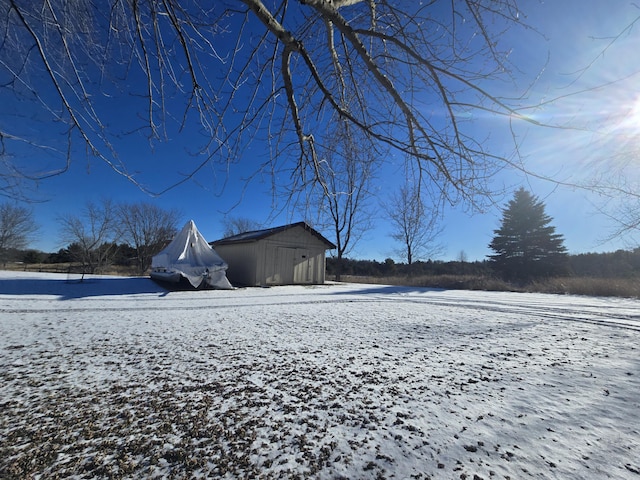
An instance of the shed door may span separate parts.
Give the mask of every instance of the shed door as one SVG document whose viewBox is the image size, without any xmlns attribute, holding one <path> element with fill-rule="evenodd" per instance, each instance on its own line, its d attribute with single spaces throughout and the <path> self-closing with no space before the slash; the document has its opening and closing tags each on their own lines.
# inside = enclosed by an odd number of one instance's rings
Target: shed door
<svg viewBox="0 0 640 480">
<path fill-rule="evenodd" d="M 309 251 L 305 249 L 289 247 L 276 247 L 278 248 L 268 250 L 273 253 L 267 256 L 266 271 L 266 284 L 308 284 L 314 282 L 314 273 L 313 262 Z"/>
<path fill-rule="evenodd" d="M 294 275 L 295 253 L 295 249 L 283 247 L 278 247 L 278 259 L 279 279 L 281 284 L 290 284 L 294 283 Z"/>
<path fill-rule="evenodd" d="M 285 285 L 294 283 L 294 267 L 296 259 L 296 249 L 284 247 L 272 247 L 267 249 L 267 252 L 265 276 L 266 284 L 273 285 Z"/>
<path fill-rule="evenodd" d="M 295 252 L 293 274 L 293 282 L 297 284 L 302 284 L 313 283 L 313 263 L 310 257 L 309 251 L 305 249 L 300 249 L 296 248 Z"/>
</svg>

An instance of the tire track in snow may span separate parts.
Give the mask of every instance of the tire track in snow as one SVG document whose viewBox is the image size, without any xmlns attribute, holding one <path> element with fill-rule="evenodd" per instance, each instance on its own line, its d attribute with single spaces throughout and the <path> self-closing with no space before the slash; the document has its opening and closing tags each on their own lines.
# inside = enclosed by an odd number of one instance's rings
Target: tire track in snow
<svg viewBox="0 0 640 480">
<path fill-rule="evenodd" d="M 417 295 L 397 294 L 367 294 L 366 298 L 356 294 L 353 298 L 341 293 L 334 298 L 302 300 L 295 296 L 289 301 L 242 302 L 242 297 L 237 301 L 226 303 L 220 303 L 218 298 L 213 299 L 209 298 L 203 299 L 203 303 L 194 305 L 194 301 L 199 299 L 189 298 L 184 300 L 185 305 L 179 305 L 167 306 L 155 298 L 153 303 L 138 307 L 127 306 L 127 311 L 147 312 L 152 311 L 199 311 L 205 308 L 225 309 L 265 307 L 274 307 L 327 304 L 362 303 L 414 303 L 459 309 L 484 311 L 505 314 L 524 315 L 554 320 L 563 320 L 640 331 L 640 314 L 628 314 L 628 307 L 624 313 L 602 311 L 603 307 L 593 306 L 591 310 L 578 309 L 569 305 L 546 306 L 539 304 L 515 304 L 510 302 L 492 301 L 486 304 L 486 300 L 476 301 L 463 299 L 458 301 L 433 297 L 422 297 Z M 47 314 L 54 313 L 58 314 L 102 312 L 121 312 L 123 308 L 118 306 L 76 307 L 72 306 L 67 308 L 36 308 L 14 309 L 0 308 L 0 314 L 32 314 L 36 313 Z"/>
<path fill-rule="evenodd" d="M 640 312 L 636 315 L 609 313 L 598 310 L 594 307 L 594 311 L 588 311 L 589 316 L 585 316 L 586 311 L 573 308 L 535 306 L 519 305 L 515 305 L 508 303 L 500 303 L 484 304 L 467 302 L 463 303 L 447 301 L 431 300 L 424 301 L 421 299 L 412 298 L 403 300 L 408 301 L 448 307 L 469 309 L 520 315 L 534 316 L 557 320 L 566 320 L 627 329 L 635 331 L 640 331 Z"/>
</svg>

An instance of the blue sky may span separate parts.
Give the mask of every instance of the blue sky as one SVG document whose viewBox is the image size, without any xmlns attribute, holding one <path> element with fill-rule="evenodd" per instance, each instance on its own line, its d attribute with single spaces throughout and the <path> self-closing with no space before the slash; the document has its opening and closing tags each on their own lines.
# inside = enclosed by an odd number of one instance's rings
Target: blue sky
<svg viewBox="0 0 640 480">
<path fill-rule="evenodd" d="M 528 15 L 527 22 L 539 30 L 510 35 L 503 40 L 512 48 L 512 62 L 519 67 L 518 78 L 531 80 L 540 74 L 529 94 L 532 103 L 617 81 L 609 86 L 560 99 L 531 113 L 542 122 L 584 124 L 589 132 L 533 127 L 514 121 L 520 152 L 530 170 L 571 183 L 600 175 L 617 174 L 619 168 L 627 175 L 634 175 L 640 160 L 629 160 L 619 156 L 619 138 L 636 138 L 640 131 L 639 62 L 636 50 L 640 42 L 640 25 L 625 34 L 609 47 L 610 39 L 640 15 L 640 9 L 625 0 L 564 0 L 543 2 L 524 2 Z M 256 175 L 248 184 L 246 180 L 256 172 L 256 164 L 268 156 L 267 147 L 256 139 L 227 172 L 206 165 L 195 177 L 157 197 L 150 196 L 99 160 L 80 155 L 65 174 L 40 181 L 35 192 L 44 201 L 31 205 L 42 232 L 31 247 L 53 252 L 65 246 L 60 240 L 57 218 L 65 214 L 76 214 L 88 202 L 108 198 L 118 202 L 151 202 L 168 209 L 179 209 L 183 214 L 182 222 L 193 219 L 207 240 L 221 238 L 225 215 L 250 218 L 265 227 L 303 220 L 303 213 L 272 195 L 270 176 Z M 559 186 L 512 170 L 506 170 L 494 179 L 494 184 L 510 192 L 523 185 L 544 201 L 559 233 L 564 234 L 569 252 L 609 251 L 636 246 L 627 237 L 603 242 L 615 226 L 596 211 L 604 199 L 586 191 Z M 138 133 L 123 136 L 118 148 L 121 158 L 141 182 L 157 192 L 171 185 L 200 160 L 189 155 L 194 146 L 183 142 L 156 143 L 150 150 L 148 140 Z M 511 198 L 507 194 L 497 205 L 483 213 L 468 213 L 463 206 L 446 209 L 442 221 L 444 230 L 440 241 L 445 247 L 440 260 L 456 259 L 462 250 L 470 260 L 481 260 L 490 252 L 487 246 L 500 222 L 500 207 Z M 394 245 L 384 219 L 380 218 L 349 255 L 353 258 L 382 260 L 393 255 Z M 473 119 L 479 138 L 486 138 L 491 150 L 507 154 L 514 147 L 506 120 L 487 117 Z M 109 127 L 126 132 L 127 121 L 120 112 L 125 110 L 117 96 L 104 102 L 109 108 Z M 381 198 L 394 188 L 393 177 L 383 174 L 379 186 Z M 62 135 L 53 126 L 45 135 Z M 612 135 L 599 137 L 592 129 Z M 394 158 L 385 172 L 393 172 Z M 323 232 L 332 240 L 330 232 Z"/>
</svg>

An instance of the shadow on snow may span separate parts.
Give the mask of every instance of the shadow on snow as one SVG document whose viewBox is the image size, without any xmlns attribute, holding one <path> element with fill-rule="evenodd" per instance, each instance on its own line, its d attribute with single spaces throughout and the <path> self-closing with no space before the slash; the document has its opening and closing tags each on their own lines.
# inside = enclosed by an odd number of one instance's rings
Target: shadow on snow
<svg viewBox="0 0 640 480">
<path fill-rule="evenodd" d="M 398 295 L 414 293 L 443 292 L 448 289 L 442 288 L 407 286 L 381 285 L 375 285 L 371 284 L 371 286 L 367 286 L 357 290 L 350 290 L 349 294 L 368 294 L 387 295 L 394 294 Z M 343 294 L 344 292 L 337 290 L 331 294 Z"/>
<path fill-rule="evenodd" d="M 58 295 L 63 300 L 114 295 L 155 294 L 162 296 L 169 294 L 169 290 L 158 284 L 149 278 L 141 277 L 117 277 L 113 278 L 85 276 L 83 280 L 76 278 L 63 279 L 59 278 L 39 278 L 35 279 L 25 278 L 0 279 L 0 294 L 9 295 Z"/>
</svg>

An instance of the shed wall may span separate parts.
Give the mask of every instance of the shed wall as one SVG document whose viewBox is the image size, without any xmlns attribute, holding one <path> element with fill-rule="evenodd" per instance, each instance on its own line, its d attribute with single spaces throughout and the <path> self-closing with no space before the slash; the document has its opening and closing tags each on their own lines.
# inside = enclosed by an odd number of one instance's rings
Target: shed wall
<svg viewBox="0 0 640 480">
<path fill-rule="evenodd" d="M 326 261 L 325 254 L 327 247 L 325 243 L 316 236 L 301 227 L 297 226 L 256 241 L 224 245 L 216 245 L 215 249 L 229 265 L 227 272 L 227 277 L 232 284 L 252 286 L 265 285 L 307 284 L 322 284 L 325 280 Z"/>
<path fill-rule="evenodd" d="M 228 280 L 235 286 L 251 286 L 259 284 L 256 277 L 257 259 L 258 258 L 257 249 L 258 245 L 255 243 L 244 243 L 242 244 L 232 244 L 215 246 L 215 249 L 218 253 L 228 264 L 227 275 Z"/>
<path fill-rule="evenodd" d="M 262 261 L 258 258 L 257 278 L 264 284 L 268 285 L 289 284 L 315 284 L 324 283 L 325 277 L 325 257 L 326 247 L 325 243 L 301 227 L 294 227 L 261 240 L 263 247 L 260 251 Z"/>
</svg>

